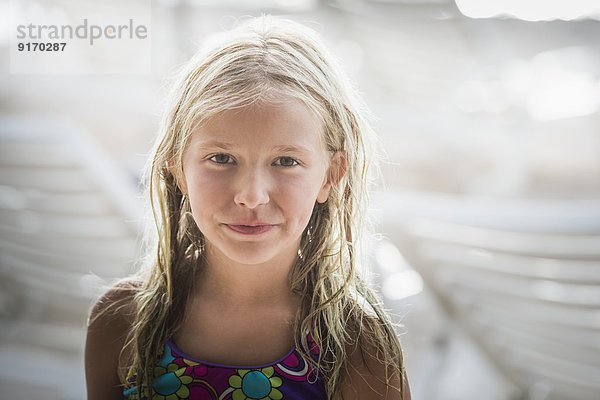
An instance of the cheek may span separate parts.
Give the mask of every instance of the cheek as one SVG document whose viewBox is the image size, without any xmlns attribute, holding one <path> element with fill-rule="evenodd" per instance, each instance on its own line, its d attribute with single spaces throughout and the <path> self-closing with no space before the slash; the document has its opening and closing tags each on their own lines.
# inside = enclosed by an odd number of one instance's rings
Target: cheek
<svg viewBox="0 0 600 400">
<path fill-rule="evenodd" d="M 281 206 L 288 209 L 288 211 L 299 224 L 307 224 L 309 220 L 316 202 L 317 195 L 321 187 L 320 182 L 318 177 L 312 177 L 312 179 L 289 179 L 279 184 L 279 190 L 277 190 L 283 203 Z"/>
<path fill-rule="evenodd" d="M 218 200 L 223 198 L 226 191 L 229 186 L 226 179 L 223 179 L 216 174 L 208 172 L 191 171 L 189 174 L 186 174 L 186 180 L 188 189 L 188 193 L 194 215 L 196 215 L 198 211 L 206 210 L 217 204 Z"/>
</svg>

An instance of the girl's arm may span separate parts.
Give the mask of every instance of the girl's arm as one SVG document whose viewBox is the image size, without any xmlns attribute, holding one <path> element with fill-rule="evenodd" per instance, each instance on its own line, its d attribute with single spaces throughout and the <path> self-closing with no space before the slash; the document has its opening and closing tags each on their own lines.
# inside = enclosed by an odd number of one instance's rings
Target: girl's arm
<svg viewBox="0 0 600 400">
<path fill-rule="evenodd" d="M 121 382 L 118 375 L 119 361 L 122 349 L 125 343 L 126 337 L 131 325 L 127 310 L 130 304 L 131 292 L 123 287 L 117 286 L 104 295 L 93 307 L 87 332 L 85 351 L 85 371 L 88 400 L 122 400 L 123 398 Z"/>
<path fill-rule="evenodd" d="M 334 396 L 334 400 L 361 400 L 365 399 L 398 400 L 411 400 L 410 389 L 405 371 L 388 371 L 387 386 L 386 383 L 386 369 L 384 364 L 366 351 L 362 351 L 356 346 L 349 355 L 347 366 L 344 374 L 342 375 L 339 393 Z"/>
</svg>

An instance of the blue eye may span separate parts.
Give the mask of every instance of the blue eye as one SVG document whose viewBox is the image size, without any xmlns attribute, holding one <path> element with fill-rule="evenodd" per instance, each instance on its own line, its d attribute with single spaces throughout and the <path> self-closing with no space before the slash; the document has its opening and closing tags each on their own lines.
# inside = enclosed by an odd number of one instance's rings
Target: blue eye
<svg viewBox="0 0 600 400">
<path fill-rule="evenodd" d="M 210 160 L 218 164 L 227 164 L 232 162 L 232 157 L 226 154 L 217 154 L 210 157 Z"/>
<path fill-rule="evenodd" d="M 287 167 L 291 167 L 299 164 L 298 161 L 290 157 L 281 157 L 277 159 L 277 161 L 273 164 L 280 166 Z"/>
</svg>

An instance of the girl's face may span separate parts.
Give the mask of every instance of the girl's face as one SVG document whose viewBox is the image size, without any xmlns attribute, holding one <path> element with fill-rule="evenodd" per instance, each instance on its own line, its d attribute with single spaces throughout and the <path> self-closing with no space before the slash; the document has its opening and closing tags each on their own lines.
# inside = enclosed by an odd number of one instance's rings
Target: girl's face
<svg viewBox="0 0 600 400">
<path fill-rule="evenodd" d="M 255 265 L 269 262 L 292 261 L 297 255 L 302 233 L 307 225 L 316 202 L 326 202 L 331 188 L 329 165 L 332 157 L 323 143 L 321 126 L 316 116 L 299 100 L 286 98 L 276 102 L 267 102 L 221 113 L 194 131 L 183 157 L 184 180 L 180 182 L 181 190 L 188 195 L 194 219 L 206 239 L 209 254 L 242 264 Z"/>
</svg>

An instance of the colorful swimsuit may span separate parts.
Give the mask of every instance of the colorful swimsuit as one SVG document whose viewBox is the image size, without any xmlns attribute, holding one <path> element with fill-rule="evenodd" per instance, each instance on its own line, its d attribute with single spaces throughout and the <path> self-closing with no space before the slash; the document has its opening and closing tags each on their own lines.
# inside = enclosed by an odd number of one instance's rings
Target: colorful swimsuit
<svg viewBox="0 0 600 400">
<path fill-rule="evenodd" d="M 322 377 L 314 373 L 310 363 L 306 362 L 295 348 L 281 359 L 271 364 L 254 367 L 237 367 L 214 364 L 196 360 L 186 355 L 169 338 L 165 345 L 164 356 L 154 369 L 153 391 L 152 400 L 177 400 L 182 399 L 201 400 L 251 400 L 255 399 L 268 400 L 276 400 L 327 399 Z M 123 391 L 125 399 L 137 399 L 137 388 L 135 387 Z M 149 399 L 147 387 L 143 389 L 143 399 Z M 312 353 L 319 353 L 314 345 Z"/>
</svg>

